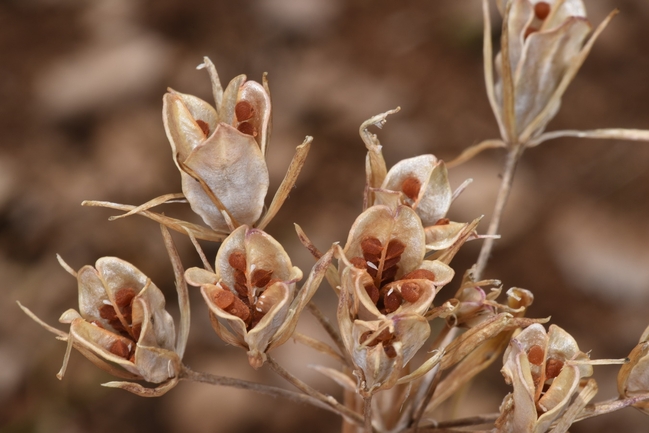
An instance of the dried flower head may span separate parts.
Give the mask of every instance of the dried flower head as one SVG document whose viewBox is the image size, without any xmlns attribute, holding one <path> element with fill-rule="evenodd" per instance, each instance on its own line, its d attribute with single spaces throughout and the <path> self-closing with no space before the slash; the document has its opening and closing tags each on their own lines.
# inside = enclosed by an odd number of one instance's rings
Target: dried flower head
<svg viewBox="0 0 649 433">
<path fill-rule="evenodd" d="M 631 352 L 628 357 L 629 361 L 621 367 L 617 380 L 619 393 L 623 397 L 632 397 L 641 394 L 645 394 L 649 393 L 649 326 L 643 333 L 638 344 Z M 649 415 L 649 401 L 642 401 L 633 406 Z"/>
<path fill-rule="evenodd" d="M 303 276 L 299 268 L 292 266 L 289 256 L 278 242 L 264 231 L 240 225 L 222 244 L 217 255 L 214 272 L 198 268 L 190 268 L 184 273 L 189 284 L 201 287 L 201 292 L 210 310 L 213 328 L 225 342 L 247 349 L 250 364 L 257 369 L 265 362 L 267 351 L 282 344 L 291 336 L 300 313 L 319 285 L 330 262 L 332 253 L 325 254 L 314 267 L 307 281 L 297 293 L 296 284 Z M 231 330 L 223 326 L 220 321 L 227 323 Z"/>
<path fill-rule="evenodd" d="M 499 432 L 528 432 L 541 433 L 547 431 L 551 425 L 565 416 L 569 407 L 576 403 L 575 398 L 580 392 L 580 379 L 592 376 L 592 366 L 585 362 L 577 361 L 588 361 L 588 355 L 580 351 L 574 338 L 558 326 L 551 325 L 548 333 L 541 324 L 532 324 L 514 338 L 505 353 L 502 372 L 507 383 L 513 385 L 513 392 L 506 397 L 501 408 L 501 415 L 496 424 Z M 595 394 L 590 391 L 588 400 Z M 570 410 L 570 416 L 578 415 Z M 578 404 L 583 403 L 583 394 Z M 595 386 L 593 381 L 590 387 Z"/>
<path fill-rule="evenodd" d="M 85 266 L 75 273 L 59 258 L 63 266 L 77 278 L 79 290 L 79 311 L 71 309 L 62 314 L 60 323 L 70 323 L 70 333 L 66 334 L 46 325 L 25 309 L 28 314 L 60 338 L 68 341 L 68 347 L 63 366 L 58 375 L 59 379 L 64 375 L 72 346 L 99 367 L 121 378 L 146 381 L 155 384 L 163 384 L 156 388 L 146 388 L 131 382 L 111 382 L 104 385 L 121 388 L 145 396 L 157 396 L 163 394 L 176 384 L 180 370 L 182 353 L 176 350 L 176 338 L 173 319 L 165 309 L 165 299 L 159 288 L 145 275 L 131 264 L 116 257 L 104 257 L 97 260 L 95 267 Z"/>
</svg>

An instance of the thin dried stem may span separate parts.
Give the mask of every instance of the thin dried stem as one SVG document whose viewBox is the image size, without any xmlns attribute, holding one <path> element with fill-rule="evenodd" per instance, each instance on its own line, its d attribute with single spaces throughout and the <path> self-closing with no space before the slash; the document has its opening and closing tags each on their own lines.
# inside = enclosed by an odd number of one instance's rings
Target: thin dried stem
<svg viewBox="0 0 649 433">
<path fill-rule="evenodd" d="M 537 146 L 543 142 L 554 139 L 564 137 L 590 138 L 593 139 L 614 139 L 638 141 L 649 141 L 649 131 L 647 130 L 612 128 L 601 129 L 581 131 L 577 130 L 566 130 L 554 131 L 545 133 L 534 139 L 533 139 L 526 143 L 526 147 L 533 147 Z"/>
<path fill-rule="evenodd" d="M 475 281 L 480 280 L 488 261 L 496 239 L 490 236 L 496 235 L 499 229 L 502 214 L 510 193 L 517 164 L 523 152 L 523 146 L 518 145 L 511 147 L 508 153 L 504 168 L 504 172 L 489 226 L 486 235 L 488 236 L 483 243 L 475 268 L 474 277 Z"/>
<path fill-rule="evenodd" d="M 338 332 L 333 326 L 329 320 L 317 307 L 313 302 L 308 302 L 307 307 L 311 313 L 316 319 L 334 342 L 341 354 L 347 354 L 342 338 Z M 346 358 L 345 361 L 348 365 L 351 365 L 351 361 Z"/>
<path fill-rule="evenodd" d="M 347 420 L 360 426 L 364 426 L 364 420 L 362 416 L 339 403 L 334 397 L 326 395 L 316 390 L 307 384 L 291 374 L 277 363 L 272 357 L 268 356 L 267 358 L 267 362 L 274 371 L 305 394 L 317 400 L 323 404 L 328 405 L 335 412 Z"/>
<path fill-rule="evenodd" d="M 180 375 L 180 379 L 220 386 L 249 390 L 261 394 L 268 395 L 274 397 L 280 397 L 297 403 L 308 404 L 339 414 L 340 413 L 329 405 L 324 403 L 318 399 L 305 394 L 272 386 L 247 381 L 239 379 L 216 375 L 208 373 L 192 371 L 188 366 L 183 365 Z"/>
<path fill-rule="evenodd" d="M 365 433 L 372 433 L 373 429 L 372 428 L 372 396 L 370 395 L 364 398 L 364 425 Z"/>
<path fill-rule="evenodd" d="M 446 421 L 432 423 L 420 426 L 418 431 L 414 428 L 402 431 L 402 433 L 413 433 L 418 432 L 422 433 L 427 432 L 437 432 L 448 431 L 449 428 L 458 427 L 478 426 L 479 425 L 492 424 L 497 420 L 500 414 L 498 413 L 482 415 Z"/>
</svg>

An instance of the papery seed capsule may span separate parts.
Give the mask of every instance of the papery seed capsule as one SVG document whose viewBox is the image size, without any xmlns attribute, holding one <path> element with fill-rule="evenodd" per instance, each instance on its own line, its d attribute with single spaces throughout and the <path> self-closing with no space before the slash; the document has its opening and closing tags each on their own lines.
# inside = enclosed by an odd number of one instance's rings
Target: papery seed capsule
<svg viewBox="0 0 649 433">
<path fill-rule="evenodd" d="M 524 39 L 525 39 L 530 35 L 534 33 L 539 31 L 539 29 L 531 26 L 530 26 L 526 28 L 524 32 Z"/>
<path fill-rule="evenodd" d="M 441 218 L 433 225 L 448 225 L 450 223 L 450 219 L 446 218 Z"/>
<path fill-rule="evenodd" d="M 402 192 L 411 200 L 415 201 L 418 197 L 421 187 L 421 182 L 415 176 L 410 176 L 405 179 L 402 183 L 401 188 Z"/>
<path fill-rule="evenodd" d="M 545 353 L 542 347 L 538 345 L 533 345 L 528 351 L 528 359 L 531 364 L 536 365 L 541 365 L 543 362 L 545 355 Z"/>
<path fill-rule="evenodd" d="M 136 323 L 138 324 L 133 324 L 131 328 L 131 333 L 133 337 L 136 342 L 139 341 L 140 336 L 142 328 L 142 324 L 140 323 Z"/>
</svg>

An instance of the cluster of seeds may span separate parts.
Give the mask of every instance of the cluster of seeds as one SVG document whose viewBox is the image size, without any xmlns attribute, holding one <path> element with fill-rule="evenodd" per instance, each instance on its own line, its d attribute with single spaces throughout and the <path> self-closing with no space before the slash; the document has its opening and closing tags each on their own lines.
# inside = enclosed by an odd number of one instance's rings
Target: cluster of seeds
<svg viewBox="0 0 649 433">
<path fill-rule="evenodd" d="M 400 284 L 393 284 L 399 268 L 398 264 L 406 247 L 404 243 L 396 239 L 391 239 L 384 248 L 378 237 L 367 237 L 361 241 L 361 247 L 364 257 L 354 257 L 350 261 L 357 269 L 365 269 L 374 281 L 365 285 L 365 289 L 372 301 L 382 314 L 388 314 L 397 310 L 402 304 L 404 300 L 411 303 L 416 302 L 421 295 L 421 288 L 416 282 L 404 280 L 421 279 L 436 280 L 433 272 L 421 269 L 410 272 L 401 278 L 404 282 Z"/>
<path fill-rule="evenodd" d="M 373 331 L 367 331 L 361 334 L 359 343 L 362 345 L 364 344 L 369 347 L 374 347 L 381 343 L 385 354 L 390 358 L 396 357 L 397 353 L 393 345 L 395 339 L 395 335 L 391 333 L 388 327 L 386 327 L 381 330 Z"/>
<path fill-rule="evenodd" d="M 214 303 L 220 308 L 244 321 L 248 330 L 254 328 L 275 303 L 263 295 L 266 288 L 278 280 L 272 278 L 273 271 L 268 271 L 260 268 L 254 270 L 249 276 L 247 272 L 247 265 L 245 253 L 240 251 L 234 251 L 228 258 L 228 262 L 233 269 L 235 282 L 233 290 L 222 281 L 218 284 L 225 290 L 216 290 L 212 296 Z"/>
<path fill-rule="evenodd" d="M 560 360 L 553 358 L 549 358 L 546 360 L 544 372 L 540 371 L 540 367 L 545 359 L 545 352 L 543 348 L 537 344 L 529 348 L 527 353 L 530 364 L 537 367 L 536 369 L 532 368 L 532 377 L 535 388 L 537 388 L 541 381 L 547 381 L 556 378 L 560 373 L 563 367 L 564 363 Z M 544 384 L 544 387 L 549 385 Z"/>
<path fill-rule="evenodd" d="M 256 137 L 258 134 L 257 128 L 250 122 L 253 118 L 255 110 L 253 106 L 249 102 L 245 101 L 241 101 L 236 104 L 235 109 L 235 114 L 238 122 L 237 129 L 244 134 L 250 135 Z"/>
<path fill-rule="evenodd" d="M 139 340 L 140 334 L 142 327 L 142 323 L 132 324 L 132 307 L 133 301 L 136 295 L 135 290 L 131 288 L 123 288 L 115 293 L 115 297 L 114 306 L 110 301 L 106 300 L 100 309 L 99 307 L 99 314 L 101 318 L 106 320 L 111 327 L 122 336 L 132 340 L 133 344 L 127 344 L 120 339 L 114 341 L 109 349 L 110 352 L 118 356 L 131 360 L 134 356 L 135 343 Z M 102 323 L 94 320 L 93 324 L 99 327 L 103 328 Z M 115 309 L 115 305 L 120 313 Z"/>
</svg>

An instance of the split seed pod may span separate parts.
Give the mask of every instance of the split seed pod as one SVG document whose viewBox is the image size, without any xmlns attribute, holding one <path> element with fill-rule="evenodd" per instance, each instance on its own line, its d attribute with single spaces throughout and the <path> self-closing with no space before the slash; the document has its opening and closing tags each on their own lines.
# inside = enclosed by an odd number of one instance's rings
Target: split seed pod
<svg viewBox="0 0 649 433">
<path fill-rule="evenodd" d="M 317 289 L 331 260 L 332 252 L 328 252 L 317 262 L 307 280 L 300 290 L 296 290 L 296 284 L 303 276 L 299 268 L 292 266 L 289 256 L 277 241 L 261 230 L 242 225 L 228 236 L 217 253 L 214 273 L 200 268 L 189 268 L 185 274 L 188 284 L 201 287 L 201 292 L 209 308 L 213 326 L 216 332 L 225 342 L 247 349 L 250 365 L 258 369 L 265 362 L 267 351 L 284 343 L 293 333 L 300 313 Z"/>
<path fill-rule="evenodd" d="M 641 336 L 639 344 L 633 349 L 629 356 L 629 361 L 621 367 L 618 377 L 618 390 L 621 396 L 626 398 L 641 394 L 645 394 L 649 393 L 649 326 Z M 644 401 L 633 405 L 637 408 L 647 414 L 649 414 L 649 402 Z"/>
<path fill-rule="evenodd" d="M 49 330 L 68 342 L 68 348 L 62 369 L 57 376 L 63 378 L 72 347 L 77 349 L 97 366 L 120 378 L 145 381 L 160 385 L 156 388 L 146 388 L 134 382 L 111 382 L 103 385 L 113 387 L 122 388 L 142 396 L 160 396 L 176 385 L 180 371 L 182 354 L 175 348 L 185 344 L 174 345 L 176 338 L 173 319 L 165 309 L 165 299 L 159 288 L 144 274 L 128 262 L 115 257 L 104 257 L 97 260 L 95 267 L 85 266 L 75 273 L 61 260 L 62 265 L 77 278 L 79 289 L 79 312 L 71 308 L 61 316 L 60 323 L 70 323 L 70 334 L 65 333 L 43 323 L 24 307 L 25 312 Z"/>
</svg>

